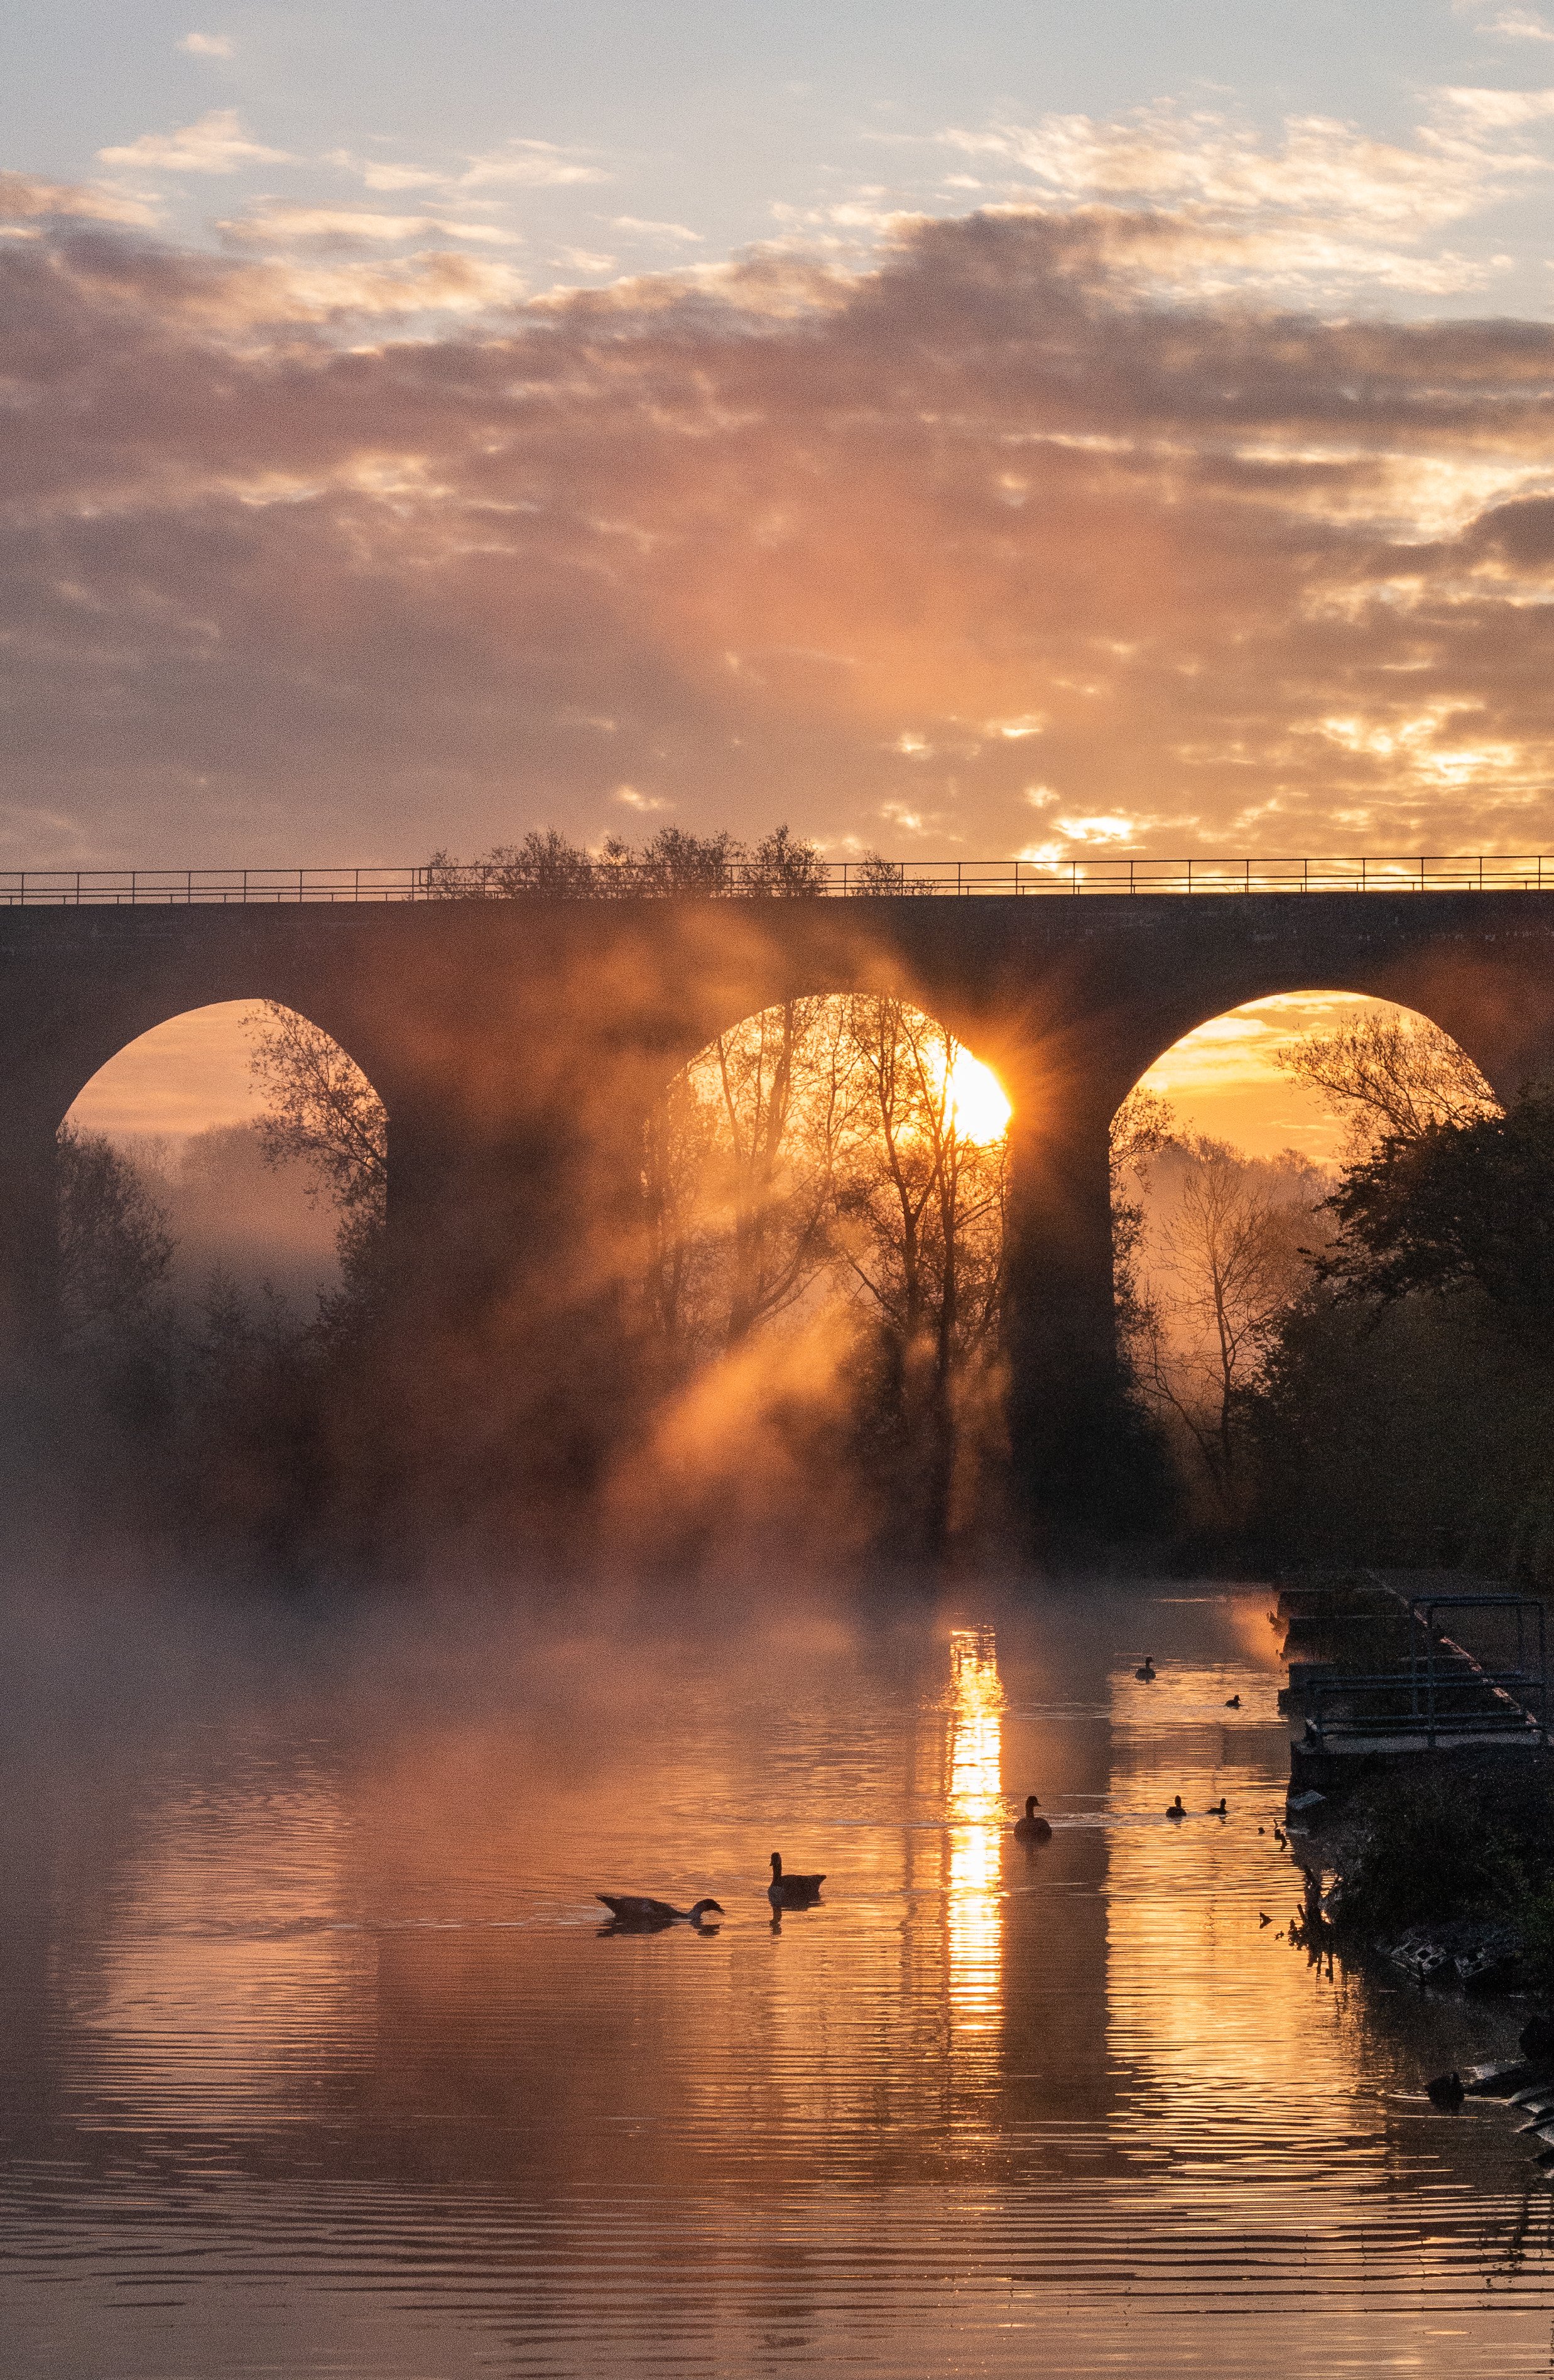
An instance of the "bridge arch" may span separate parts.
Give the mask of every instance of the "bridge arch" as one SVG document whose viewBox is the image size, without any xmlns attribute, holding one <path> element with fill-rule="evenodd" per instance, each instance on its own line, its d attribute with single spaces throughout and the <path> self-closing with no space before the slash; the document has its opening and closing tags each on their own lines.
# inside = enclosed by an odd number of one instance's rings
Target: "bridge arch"
<svg viewBox="0 0 1554 2380">
<path fill-rule="evenodd" d="M 273 998 L 328 1043 L 376 1098 L 376 1087 L 345 1037 L 360 1045 L 350 1003 L 299 971 L 242 963 L 170 966 L 163 949 L 151 953 L 153 964 L 124 970 L 109 1001 L 62 986 L 43 1016 L 22 1012 L 12 1022 L 0 1074 L 0 1348 L 21 1356 L 45 1355 L 57 1341 L 60 1309 L 60 1136 L 68 1118 L 93 1129 L 113 1108 L 117 1077 L 118 1124 L 133 1137 L 184 1136 L 177 1114 L 152 1096 L 137 1127 L 129 1116 L 136 1096 L 124 1080 L 140 1075 L 142 1096 L 170 1043 L 200 1038 L 200 1026 L 250 1013 Z M 186 1123 L 199 1123 L 200 1093 L 191 1089 Z M 203 1063 L 221 1068 L 206 1030 Z M 232 1110 L 230 1091 L 217 1107 Z"/>
<path fill-rule="evenodd" d="M 1310 1278 L 1308 1250 L 1321 1245 L 1328 1229 L 1322 1209 L 1342 1165 L 1388 1134 L 1477 1114 L 1495 1105 L 1493 1087 L 1457 1041 L 1419 1010 L 1354 991 L 1311 988 L 1276 992 L 1206 1018 L 1159 1056 L 1120 1106 L 1111 1123 L 1113 1280 L 1121 1354 L 1132 1391 L 1154 1417 L 1196 1522 L 1213 1528 L 1242 1520 L 1250 1477 L 1245 1398 L 1262 1377 L 1265 1350 Z M 1304 1044 L 1321 1071 L 1315 1075 L 1288 1062 Z"/>
<path fill-rule="evenodd" d="M 62 1282 L 67 1318 L 110 1292 L 136 1251 L 123 1226 L 127 1215 L 140 1216 L 140 1270 L 152 1245 L 162 1251 L 161 1288 L 190 1320 L 218 1291 L 234 1317 L 265 1311 L 300 1324 L 313 1319 L 317 1295 L 339 1288 L 343 1263 L 364 1261 L 384 1208 L 387 1117 L 372 1086 L 338 1042 L 297 1012 L 276 1003 L 236 1001 L 190 1008 L 127 1041 L 95 1073 L 72 1102 L 59 1132 Z M 118 1280 L 120 1294 L 133 1291 L 133 1279 Z"/>
</svg>

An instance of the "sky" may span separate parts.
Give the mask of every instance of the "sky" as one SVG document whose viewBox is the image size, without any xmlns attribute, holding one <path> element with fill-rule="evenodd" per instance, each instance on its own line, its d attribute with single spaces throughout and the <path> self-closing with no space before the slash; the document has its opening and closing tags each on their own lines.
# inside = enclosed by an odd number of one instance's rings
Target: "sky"
<svg viewBox="0 0 1554 2380">
<path fill-rule="evenodd" d="M 58 0 L 11 27 L 0 104 L 0 866 L 385 864 L 480 850 L 550 824 L 589 843 L 669 825 L 754 834 L 783 819 L 832 853 L 961 857 L 1539 851 L 1549 843 L 1549 595 L 1554 565 L 1554 10 L 1463 0 L 925 5 L 524 5 L 185 8 Z"/>
</svg>

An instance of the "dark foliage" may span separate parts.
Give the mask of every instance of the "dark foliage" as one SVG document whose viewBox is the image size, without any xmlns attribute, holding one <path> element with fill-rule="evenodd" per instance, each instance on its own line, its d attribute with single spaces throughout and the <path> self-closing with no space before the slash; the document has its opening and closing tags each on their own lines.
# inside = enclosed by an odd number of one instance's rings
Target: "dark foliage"
<svg viewBox="0 0 1554 2380">
<path fill-rule="evenodd" d="M 827 870 L 817 846 L 794 834 L 784 823 L 749 845 L 725 832 L 703 838 L 677 828 L 662 829 L 639 848 L 611 836 L 596 856 L 552 829 L 530 832 L 520 844 L 497 846 L 481 856 L 463 862 L 442 849 L 432 854 L 422 873 L 427 897 L 448 899 L 735 897 L 774 898 L 818 895 L 827 889 Z M 865 889 L 877 892 L 904 890 L 904 872 L 877 860 Z"/>
<path fill-rule="evenodd" d="M 1318 1269 L 1343 1296 L 1389 1302 L 1416 1292 L 1439 1295 L 1471 1283 L 1494 1304 L 1516 1335 L 1541 1353 L 1554 1355 L 1554 1093 L 1526 1093 L 1505 1113 L 1438 1125 L 1410 1139 L 1388 1138 L 1371 1158 L 1349 1168 L 1329 1205 L 1339 1224 L 1335 1244 Z"/>
<path fill-rule="evenodd" d="M 63 1319 L 68 1335 L 122 1333 L 143 1322 L 167 1276 L 173 1251 L 166 1213 L 142 1172 L 102 1134 L 80 1132 L 67 1123 L 57 1135 Z"/>
<path fill-rule="evenodd" d="M 1269 1562 L 1468 1568 L 1543 1575 L 1554 1551 L 1548 1489 L 1554 1483 L 1554 1385 L 1546 1367 L 1527 1354 L 1481 1292 L 1469 1288 L 1439 1296 L 1412 1295 L 1378 1307 L 1340 1299 L 1330 1286 L 1317 1286 L 1287 1310 L 1245 1418 L 1258 1475 L 1251 1552 Z"/>
<path fill-rule="evenodd" d="M 1472 1766 L 1452 1755 L 1417 1755 L 1402 1769 L 1360 1788 L 1326 1850 L 1343 1873 L 1335 1926 L 1340 1939 L 1388 1947 L 1416 1927 L 1437 1933 L 1459 1926 L 1504 1925 L 1520 1945 L 1520 1981 L 1545 1995 L 1554 1986 L 1554 1764 L 1546 1754 L 1508 1759 L 1491 1753 Z"/>
</svg>

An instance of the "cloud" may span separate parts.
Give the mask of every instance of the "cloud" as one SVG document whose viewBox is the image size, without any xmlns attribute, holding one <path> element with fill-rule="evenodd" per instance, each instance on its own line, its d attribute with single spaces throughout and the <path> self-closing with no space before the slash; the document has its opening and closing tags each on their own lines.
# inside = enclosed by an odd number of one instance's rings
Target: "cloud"
<svg viewBox="0 0 1554 2380">
<path fill-rule="evenodd" d="M 146 200 L 107 188 L 51 183 L 13 172 L 0 170 L 0 222 L 31 218 L 85 219 L 124 225 L 152 226 L 158 219 L 156 209 Z"/>
<path fill-rule="evenodd" d="M 244 132 L 236 109 L 211 110 L 198 123 L 166 134 L 148 133 L 127 145 L 104 148 L 97 152 L 100 162 L 162 171 L 225 175 L 247 164 L 288 162 L 287 153 L 250 140 Z"/>
<path fill-rule="evenodd" d="M 649 237 L 678 243 L 702 243 L 704 236 L 680 224 L 640 219 L 626 215 L 612 217 L 612 227 L 642 237 Z"/>
<path fill-rule="evenodd" d="M 557 252 L 555 262 L 562 270 L 592 277 L 613 273 L 619 261 L 613 254 L 577 248 L 565 248 Z"/>
<path fill-rule="evenodd" d="M 191 31 L 181 37 L 176 45 L 180 51 L 198 56 L 225 59 L 235 55 L 236 44 L 230 36 L 196 31 Z"/>
<path fill-rule="evenodd" d="M 446 229 L 427 211 L 270 210 L 274 253 L 195 254 L 103 221 L 54 194 L 14 215 L 41 237 L 0 244 L 0 363 L 13 395 L 0 530 L 0 637 L 9 761 L 0 831 L 114 859 L 190 845 L 232 861 L 472 848 L 551 821 L 592 842 L 627 809 L 664 804 L 692 830 L 789 822 L 826 840 L 996 856 L 1039 832 L 1045 853 L 1538 848 L 1554 826 L 1547 650 L 1554 602 L 1554 479 L 1546 422 L 1554 328 L 1522 321 L 1407 322 L 1159 292 L 1204 238 L 1193 210 L 1062 203 L 906 225 L 864 270 L 791 250 L 529 298 L 501 258 L 439 248 L 383 254 Z"/>
<path fill-rule="evenodd" d="M 1445 230 L 1517 195 L 1541 188 L 1554 171 L 1554 150 L 1543 131 L 1554 116 L 1554 91 L 1451 87 L 1428 93 L 1426 117 L 1409 142 L 1379 139 L 1342 119 L 1309 115 L 1286 118 L 1277 140 L 1220 111 L 1160 103 L 1111 120 L 1054 113 L 1029 124 L 948 129 L 940 146 L 977 161 L 995 198 L 1078 210 L 1099 204 L 1148 209 L 1171 221 L 1170 288 L 1210 292 L 1248 285 L 1324 296 L 1366 284 L 1437 296 L 1484 286 L 1512 263 L 1508 256 L 1463 256 L 1430 244 Z"/>
<path fill-rule="evenodd" d="M 601 183 L 613 178 L 607 168 L 577 154 L 540 141 L 516 140 L 503 149 L 474 159 L 457 177 L 458 186 L 465 188 L 484 187 L 546 188 Z"/>
<path fill-rule="evenodd" d="M 306 249 L 321 252 L 358 249 L 373 245 L 401 244 L 416 239 L 454 237 L 488 245 L 512 245 L 516 235 L 488 225 L 465 225 L 430 214 L 401 215 L 366 210 L 269 203 L 241 217 L 220 221 L 217 227 L 226 240 L 237 245 Z"/>
<path fill-rule="evenodd" d="M 1487 37 L 1506 41 L 1554 42 L 1554 30 L 1538 11 L 1519 7 L 1499 8 L 1486 17 L 1487 0 L 1453 0 L 1453 13 L 1472 18 L 1475 30 Z"/>
</svg>

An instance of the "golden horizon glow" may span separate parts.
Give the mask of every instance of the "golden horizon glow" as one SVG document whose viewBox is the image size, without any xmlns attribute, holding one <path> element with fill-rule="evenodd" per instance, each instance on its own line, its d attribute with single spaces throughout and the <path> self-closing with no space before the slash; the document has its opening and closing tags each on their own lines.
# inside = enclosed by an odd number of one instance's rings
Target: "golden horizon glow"
<svg viewBox="0 0 1554 2380">
<path fill-rule="evenodd" d="M 947 1915 L 950 2000 L 960 2026 L 975 2033 L 996 2025 L 1001 2009 L 1002 1852 L 1006 1817 L 1002 1790 L 1002 1718 L 1003 1696 L 992 1629 L 965 1629 L 951 1633 L 952 1700 L 949 1725 L 947 1815 L 949 1834 Z"/>
<path fill-rule="evenodd" d="M 1391 1002 L 1340 990 L 1311 989 L 1280 994 L 1242 1004 L 1209 1019 L 1178 1040 L 1141 1076 L 1139 1087 L 1168 1099 L 1183 1132 L 1225 1140 L 1256 1157 L 1271 1157 L 1292 1148 L 1318 1164 L 1334 1165 L 1342 1159 L 1347 1129 L 1345 1119 L 1328 1113 L 1316 1093 L 1276 1067 L 1275 1054 L 1308 1033 L 1328 1032 L 1355 1013 L 1414 1017 L 1415 1013 Z"/>
</svg>

